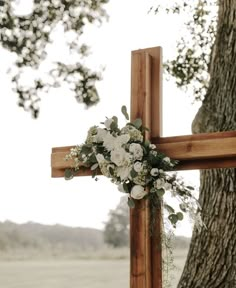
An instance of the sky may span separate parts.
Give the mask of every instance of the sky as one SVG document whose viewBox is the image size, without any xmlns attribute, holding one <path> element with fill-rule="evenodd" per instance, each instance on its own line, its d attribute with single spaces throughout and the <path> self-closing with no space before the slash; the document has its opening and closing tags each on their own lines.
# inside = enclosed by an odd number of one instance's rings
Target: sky
<svg viewBox="0 0 236 288">
<path fill-rule="evenodd" d="M 88 27 L 82 37 L 91 47 L 92 52 L 87 63 L 94 68 L 105 67 L 103 74 L 103 80 L 97 85 L 101 100 L 95 107 L 85 110 L 83 105 L 77 103 L 75 99 L 64 91 L 52 92 L 42 99 L 40 104 L 41 112 L 38 120 L 33 120 L 29 114 L 20 109 L 17 105 L 17 98 L 11 91 L 11 84 L 6 72 L 11 65 L 12 59 L 7 52 L 1 49 L 0 54 L 1 63 L 0 70 L 1 100 L 0 112 L 1 130 L 1 160 L 0 171 L 1 175 L 0 190 L 0 221 L 10 220 L 19 223 L 31 221 L 46 224 L 57 224 L 86 227 L 103 228 L 110 209 L 114 209 L 122 196 L 108 179 L 102 177 L 96 182 L 89 177 L 77 178 L 67 181 L 50 177 L 50 156 L 52 147 L 75 145 L 83 142 L 90 126 L 99 124 L 107 117 L 115 115 L 123 119 L 120 109 L 123 104 L 130 108 L 130 58 L 132 50 L 157 46 L 162 46 L 164 61 L 174 55 L 176 39 L 179 35 L 183 24 L 181 18 L 151 15 L 147 13 L 153 1 L 121 0 L 111 2 L 107 6 L 107 11 L 110 17 L 109 21 L 100 27 Z M 177 89 L 172 81 L 164 81 L 163 86 L 164 116 L 163 120 L 164 130 L 164 136 L 191 134 L 191 122 L 200 105 L 198 104 L 192 105 L 192 98 Z M 198 186 L 198 172 L 187 172 L 185 178 L 188 183 Z M 178 228 L 178 234 L 190 235 L 192 230 L 185 223 Z M 61 50 L 57 49 L 52 52 L 60 56 Z M 60 44 L 60 30 L 57 40 Z"/>
</svg>

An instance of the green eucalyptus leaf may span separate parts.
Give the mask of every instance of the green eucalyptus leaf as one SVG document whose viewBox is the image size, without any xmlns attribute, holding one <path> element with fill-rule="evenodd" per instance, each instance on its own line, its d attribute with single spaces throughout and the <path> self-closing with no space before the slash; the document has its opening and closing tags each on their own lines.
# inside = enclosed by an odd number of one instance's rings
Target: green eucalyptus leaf
<svg viewBox="0 0 236 288">
<path fill-rule="evenodd" d="M 99 164 L 95 162 L 97 162 L 96 155 L 93 153 L 92 153 L 89 158 L 89 162 L 97 164 Z"/>
<path fill-rule="evenodd" d="M 116 130 L 118 127 L 117 122 L 115 122 L 113 121 L 110 126 L 110 128 L 112 131 L 116 131 Z"/>
<path fill-rule="evenodd" d="M 182 212 L 177 212 L 179 213 L 176 213 L 178 220 L 181 220 L 179 221 L 183 220 L 184 216 Z"/>
<path fill-rule="evenodd" d="M 126 106 L 123 105 L 121 109 L 122 114 L 125 116 L 126 120 L 129 120 L 129 113 L 128 115 Z"/>
<path fill-rule="evenodd" d="M 65 168 L 65 173 L 64 174 L 65 180 L 69 180 L 73 178 L 74 175 L 72 169 L 68 168 L 66 170 Z"/>
<path fill-rule="evenodd" d="M 177 215 L 175 214 L 170 214 L 168 217 L 168 218 L 173 225 L 175 226 L 175 225 L 178 221 L 179 220 Z"/>
<path fill-rule="evenodd" d="M 165 193 L 165 190 L 162 188 L 158 189 L 156 189 L 156 192 L 159 197 L 163 197 Z"/>
<path fill-rule="evenodd" d="M 194 187 L 190 186 L 186 186 L 187 189 L 191 190 L 195 190 Z"/>
<path fill-rule="evenodd" d="M 142 120 L 139 118 L 135 119 L 132 123 L 137 129 L 141 129 L 140 128 L 142 125 Z"/>
<path fill-rule="evenodd" d="M 98 168 L 99 164 L 97 163 L 96 163 L 92 165 L 91 168 L 92 171 Z"/>
<path fill-rule="evenodd" d="M 112 167 L 109 167 L 109 172 L 112 177 L 114 174 L 114 169 L 113 171 Z"/>
<path fill-rule="evenodd" d="M 144 145 L 145 147 L 149 148 L 149 147 L 151 143 L 149 140 L 145 140 Z"/>
<path fill-rule="evenodd" d="M 138 174 L 133 168 L 130 173 L 130 176 L 133 178 L 135 178 Z"/>
<path fill-rule="evenodd" d="M 98 180 L 96 178 L 97 174 L 97 170 L 95 169 L 96 170 L 92 170 L 92 178 L 95 178 L 96 182 Z"/>
<path fill-rule="evenodd" d="M 180 209 L 184 212 L 186 212 L 186 208 L 184 204 L 180 203 L 182 204 L 179 204 Z"/>
<path fill-rule="evenodd" d="M 127 184 L 125 183 L 123 183 L 123 188 L 126 193 L 129 193 L 130 192 Z"/>
<path fill-rule="evenodd" d="M 175 213 L 175 211 L 170 205 L 166 204 L 164 204 L 164 208 L 170 213 Z"/>
<path fill-rule="evenodd" d="M 150 129 L 148 128 L 143 126 L 142 129 L 143 133 L 144 131 L 148 131 L 149 133 Z"/>
<path fill-rule="evenodd" d="M 115 116 L 112 117 L 112 118 L 115 123 L 118 124 L 118 118 Z"/>
<path fill-rule="evenodd" d="M 82 154 L 88 154 L 92 152 L 92 147 L 93 146 L 84 144 L 83 146 L 82 144 L 81 153 Z"/>
<path fill-rule="evenodd" d="M 129 207 L 131 208 L 135 208 L 135 203 L 133 199 L 129 197 L 128 199 L 128 203 L 127 201 Z"/>
</svg>

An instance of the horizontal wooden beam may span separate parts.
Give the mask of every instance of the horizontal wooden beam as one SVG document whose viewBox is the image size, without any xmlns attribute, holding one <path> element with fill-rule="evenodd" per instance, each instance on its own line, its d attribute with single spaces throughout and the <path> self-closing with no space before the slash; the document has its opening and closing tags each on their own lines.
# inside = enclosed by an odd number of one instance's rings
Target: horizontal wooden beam
<svg viewBox="0 0 236 288">
<path fill-rule="evenodd" d="M 236 167 L 236 131 L 230 131 L 226 132 L 206 133 L 200 134 L 168 137 L 156 138 L 152 138 L 152 143 L 156 145 L 159 150 L 169 156 L 170 158 L 180 160 L 180 164 L 176 166 L 176 170 L 210 169 L 213 168 L 225 168 Z"/>
<path fill-rule="evenodd" d="M 73 160 L 70 160 L 66 161 L 65 158 L 67 154 L 69 154 L 71 148 L 76 147 L 74 146 L 67 146 L 63 147 L 56 147 L 52 148 L 51 161 L 51 177 L 55 178 L 58 177 L 64 177 L 64 173 L 66 168 L 72 168 L 74 163 L 73 164 Z M 75 176 L 90 176 L 92 175 L 91 170 L 85 167 L 81 166 L 81 169 L 79 170 Z M 98 173 L 98 175 L 100 174 L 102 173 Z"/>
<path fill-rule="evenodd" d="M 176 170 L 189 170 L 200 169 L 223 168 L 231 168 L 236 167 L 236 131 L 231 131 L 227 132 L 222 132 L 202 134 L 167 137 L 152 138 L 152 144 L 156 144 L 157 148 L 171 158 L 179 160 L 181 162 L 176 166 Z M 51 161 L 52 173 L 52 177 L 64 177 L 64 170 L 67 168 L 73 167 L 73 162 L 64 160 L 66 155 L 68 154 L 73 146 L 69 146 L 65 147 L 57 147 L 52 149 Z M 87 176 L 91 175 L 91 171 L 88 169 L 82 169 L 82 167 L 77 176 Z"/>
</svg>

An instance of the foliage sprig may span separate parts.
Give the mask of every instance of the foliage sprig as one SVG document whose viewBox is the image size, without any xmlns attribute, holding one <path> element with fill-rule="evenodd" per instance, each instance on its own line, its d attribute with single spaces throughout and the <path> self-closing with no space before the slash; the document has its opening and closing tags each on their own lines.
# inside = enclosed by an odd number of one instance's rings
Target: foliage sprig
<svg viewBox="0 0 236 288">
<path fill-rule="evenodd" d="M 157 149 L 155 145 L 144 139 L 144 133 L 147 128 L 143 126 L 141 118 L 130 122 L 126 107 L 123 106 L 121 110 L 127 121 L 126 125 L 120 129 L 118 125 L 118 118 L 115 116 L 108 118 L 102 123 L 105 127 L 94 126 L 89 129 L 87 137 L 84 144 L 72 148 L 66 159 L 74 159 L 74 167 L 70 169 L 65 169 L 65 179 L 72 179 L 76 172 L 77 173 L 81 166 L 89 167 L 92 171 L 94 178 L 99 168 L 103 175 L 111 179 L 111 181 L 117 185 L 119 191 L 127 193 L 128 197 L 128 204 L 131 208 L 135 208 L 135 202 L 141 199 L 148 199 L 153 210 L 164 200 L 164 207 L 168 214 L 168 218 L 171 224 L 175 227 L 177 223 L 183 219 L 184 213 L 188 213 L 197 223 L 200 227 L 202 225 L 199 208 L 199 205 L 192 192 L 193 188 L 191 186 L 187 186 L 178 178 L 176 173 L 169 173 L 179 161 L 171 159 Z M 169 194 L 180 201 L 179 209 L 177 210 L 172 207 L 170 203 L 166 203 L 164 195 Z"/>
</svg>

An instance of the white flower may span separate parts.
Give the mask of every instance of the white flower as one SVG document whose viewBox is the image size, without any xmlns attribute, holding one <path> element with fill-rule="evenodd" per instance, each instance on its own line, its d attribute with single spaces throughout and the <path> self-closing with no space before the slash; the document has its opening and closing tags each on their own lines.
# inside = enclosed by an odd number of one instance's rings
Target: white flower
<svg viewBox="0 0 236 288">
<path fill-rule="evenodd" d="M 94 142 L 103 142 L 105 137 L 109 132 L 101 128 L 97 128 L 97 133 L 94 137 Z"/>
<path fill-rule="evenodd" d="M 158 154 L 157 151 L 153 150 L 150 152 L 155 158 Z"/>
<path fill-rule="evenodd" d="M 111 128 L 110 127 L 110 126 L 114 120 L 111 118 L 109 118 L 105 120 L 104 124 L 107 129 Z"/>
<path fill-rule="evenodd" d="M 134 160 L 142 160 L 143 154 L 143 150 L 140 144 L 136 143 L 131 143 L 129 149 L 129 151 L 133 154 Z"/>
<path fill-rule="evenodd" d="M 147 196 L 147 193 L 144 188 L 144 187 L 140 185 L 136 185 L 132 187 L 131 192 L 131 197 L 135 199 L 139 199 L 138 200 L 143 198 L 146 194 Z"/>
<path fill-rule="evenodd" d="M 172 186 L 170 183 L 166 182 L 165 181 L 164 188 L 165 190 L 169 190 L 173 187 Z"/>
<path fill-rule="evenodd" d="M 141 172 L 143 168 L 143 164 L 142 163 L 137 161 L 137 162 L 134 163 L 133 168 L 137 173 Z"/>
<path fill-rule="evenodd" d="M 117 148 L 120 148 L 129 141 L 130 138 L 128 134 L 122 135 L 115 137 L 108 132 L 104 138 L 104 142 L 103 144 L 105 148 L 109 151 L 111 151 Z"/>
<path fill-rule="evenodd" d="M 170 163 L 170 158 L 168 157 L 164 157 L 163 160 L 164 161 L 168 163 L 169 165 Z"/>
<path fill-rule="evenodd" d="M 156 149 L 156 145 L 155 144 L 151 144 L 150 143 L 149 148 L 153 150 Z"/>
<path fill-rule="evenodd" d="M 120 177 L 121 181 L 126 180 L 128 179 L 131 169 L 131 167 L 117 167 L 117 176 Z"/>
<path fill-rule="evenodd" d="M 157 179 L 154 183 L 155 188 L 160 189 L 164 187 L 165 181 L 163 178 L 158 178 L 160 179 Z"/>
<path fill-rule="evenodd" d="M 155 177 L 156 176 L 158 176 L 159 172 L 158 168 L 152 168 L 150 172 L 151 175 Z"/>
<path fill-rule="evenodd" d="M 113 150 L 114 148 L 115 137 L 113 136 L 108 132 L 105 136 L 103 140 L 104 142 L 103 144 L 105 148 L 109 151 Z"/>
<path fill-rule="evenodd" d="M 112 151 L 111 152 L 111 161 L 117 165 L 118 166 L 129 166 L 127 165 L 130 161 L 130 157 L 129 153 L 127 153 L 123 148 L 120 148 L 116 149 Z"/>
<path fill-rule="evenodd" d="M 119 148 L 121 147 L 129 141 L 130 137 L 128 134 L 123 134 L 125 135 L 121 135 L 115 138 L 115 144 L 114 142 L 115 148 Z"/>
</svg>

